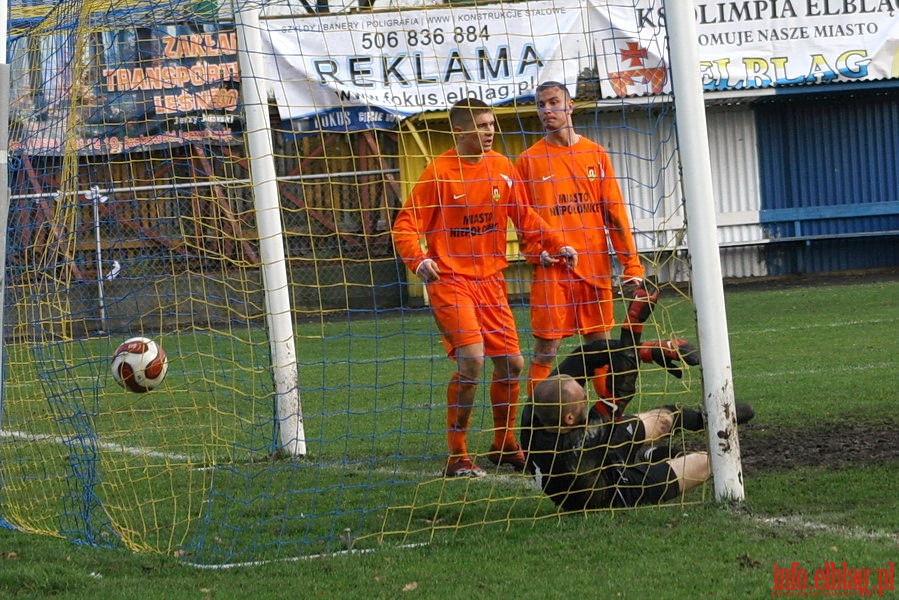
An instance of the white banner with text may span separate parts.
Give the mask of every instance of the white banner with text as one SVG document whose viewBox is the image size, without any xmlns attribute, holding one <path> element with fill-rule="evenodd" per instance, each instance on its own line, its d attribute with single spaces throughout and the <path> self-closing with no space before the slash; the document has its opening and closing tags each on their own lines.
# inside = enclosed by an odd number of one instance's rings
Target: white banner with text
<svg viewBox="0 0 899 600">
<path fill-rule="evenodd" d="M 266 54 L 266 73 L 283 119 L 314 119 L 311 129 L 346 129 L 393 125 L 398 119 L 430 110 L 444 110 L 461 98 L 476 97 L 494 106 L 532 97 L 537 84 L 550 79 L 567 83 L 575 95 L 578 78 L 599 81 L 601 97 L 610 98 L 666 93 L 670 86 L 667 65 L 665 15 L 660 2 L 638 0 L 627 6 L 603 0 L 536 1 L 470 6 L 440 6 L 382 12 L 264 18 L 263 49 Z M 709 91 L 747 90 L 794 85 L 899 78 L 899 0 L 756 0 L 696 4 L 697 32 L 703 88 Z"/>
</svg>

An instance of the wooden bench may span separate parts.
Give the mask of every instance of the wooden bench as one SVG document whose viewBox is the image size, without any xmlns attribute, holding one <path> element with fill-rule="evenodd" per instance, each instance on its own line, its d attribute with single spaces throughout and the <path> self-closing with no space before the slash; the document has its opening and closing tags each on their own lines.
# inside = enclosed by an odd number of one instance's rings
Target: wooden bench
<svg viewBox="0 0 899 600">
<path fill-rule="evenodd" d="M 861 229 L 854 231 L 833 231 L 821 233 L 808 233 L 806 225 L 810 222 L 831 221 L 850 219 L 877 217 L 899 217 L 899 201 L 888 201 L 803 207 L 797 208 L 766 209 L 759 212 L 761 225 L 767 229 L 780 229 L 783 233 L 769 237 L 766 241 L 770 243 L 780 243 L 851 238 L 893 236 L 899 234 L 899 229 Z"/>
<path fill-rule="evenodd" d="M 835 231 L 823 233 L 808 233 L 807 223 L 814 222 L 873 217 L 899 217 L 899 201 L 831 205 L 721 213 L 717 217 L 717 225 L 720 233 L 725 228 L 740 226 L 757 226 L 761 236 L 744 240 L 719 241 L 719 248 L 735 248 L 773 244 L 786 244 L 852 238 L 899 236 L 899 229 L 860 229 L 856 231 Z M 646 252 L 660 251 L 675 252 L 686 249 L 687 245 L 682 241 L 686 230 L 682 218 L 673 218 L 665 221 L 663 227 L 658 227 L 653 219 L 638 219 L 633 223 L 636 232 L 654 233 L 657 238 L 674 244 L 660 244 L 653 248 L 640 248 Z"/>
</svg>

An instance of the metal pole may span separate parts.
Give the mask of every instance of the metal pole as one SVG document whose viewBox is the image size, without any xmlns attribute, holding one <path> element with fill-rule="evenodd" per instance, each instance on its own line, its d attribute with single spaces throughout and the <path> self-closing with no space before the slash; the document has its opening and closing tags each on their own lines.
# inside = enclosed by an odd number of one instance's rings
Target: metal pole
<svg viewBox="0 0 899 600">
<path fill-rule="evenodd" d="M 7 241 L 10 192 L 8 185 L 9 111 L 10 81 L 10 72 L 9 65 L 5 64 L 6 22 L 4 12 L 3 21 L 3 30 L 0 36 L 2 43 L 3 62 L 0 62 L 0 229 L 0 274 L 0 430 L 2 430 L 4 401 L 3 368 L 5 361 L 5 312 Z"/>
<path fill-rule="evenodd" d="M 280 208 L 280 197 L 274 162 L 274 155 L 268 111 L 268 95 L 264 88 L 261 76 L 263 69 L 258 58 L 262 55 L 259 15 L 259 9 L 238 7 L 234 10 L 238 43 L 241 78 L 241 90 L 246 118 L 247 139 L 262 263 L 262 270 L 276 400 L 275 410 L 282 452 L 294 456 L 306 455 L 305 438 L 298 383 L 298 368 L 296 356 Z"/>
<path fill-rule="evenodd" d="M 92 186 L 89 193 L 92 202 L 95 238 L 95 246 L 97 270 L 97 280 L 101 325 L 102 329 L 100 333 L 105 333 L 108 331 L 107 322 L 107 313 L 105 305 L 104 283 L 103 258 L 101 240 L 101 231 L 99 211 L 99 204 L 107 200 L 106 196 L 101 194 L 98 186 Z"/>
<path fill-rule="evenodd" d="M 716 205 L 714 200 L 705 108 L 700 76 L 694 3 L 681 0 L 665 0 L 670 62 L 676 114 L 677 136 L 680 152 L 687 221 L 687 234 L 702 362 L 704 401 L 712 471 L 716 500 L 744 500 L 743 480 L 734 404 L 734 393 L 719 248 L 717 240 Z"/>
</svg>

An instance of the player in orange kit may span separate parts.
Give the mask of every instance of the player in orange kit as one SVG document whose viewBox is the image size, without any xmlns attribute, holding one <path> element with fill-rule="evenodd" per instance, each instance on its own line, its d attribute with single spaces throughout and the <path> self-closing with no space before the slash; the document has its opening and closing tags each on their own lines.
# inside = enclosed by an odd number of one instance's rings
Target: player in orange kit
<svg viewBox="0 0 899 600">
<path fill-rule="evenodd" d="M 448 113 L 455 146 L 434 158 L 425 169 L 396 218 L 392 233 L 397 252 L 409 269 L 425 282 L 431 307 L 449 357 L 456 362 L 457 369 L 447 388 L 449 458 L 444 471 L 446 476 L 481 476 L 487 473 L 471 460 L 466 440 L 477 384 L 483 373 L 485 355 L 494 365 L 489 394 L 493 412 L 494 440 L 487 457 L 493 464 L 507 464 L 520 471 L 526 463 L 513 431 L 520 388 L 519 379 L 524 366 L 515 321 L 509 304 L 503 270 L 507 265 L 506 248 L 509 219 L 527 244 L 547 250 L 547 263 L 576 267 L 578 254 L 531 209 L 524 199 L 522 186 L 510 160 L 492 149 L 497 124 L 492 109 L 480 100 L 467 99 L 454 104 Z M 423 237 L 428 247 L 423 253 L 419 242 Z"/>
<path fill-rule="evenodd" d="M 572 120 L 574 103 L 565 84 L 547 81 L 538 86 L 535 97 L 539 118 L 545 130 L 543 138 L 520 154 L 516 166 L 527 185 L 528 200 L 542 218 L 564 237 L 565 243 L 578 251 L 579 261 L 576 268 L 564 269 L 541 260 L 541 249 L 524 246 L 522 251 L 535 266 L 530 298 L 532 328 L 535 342 L 528 380 L 528 390 L 549 375 L 563 339 L 579 333 L 585 343 L 608 338 L 614 325 L 611 251 L 623 267 L 623 285 L 626 295 L 644 297 L 648 295 L 643 287 L 644 270 L 636 249 L 628 213 L 609 155 L 603 147 L 576 132 Z M 608 396 L 606 377 L 594 377 L 593 382 L 600 397 Z"/>
</svg>

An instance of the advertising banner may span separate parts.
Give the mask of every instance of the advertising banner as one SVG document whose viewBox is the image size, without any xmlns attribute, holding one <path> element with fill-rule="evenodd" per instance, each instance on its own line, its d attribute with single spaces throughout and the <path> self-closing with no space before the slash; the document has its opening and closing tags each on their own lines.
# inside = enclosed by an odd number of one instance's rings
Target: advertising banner
<svg viewBox="0 0 899 600">
<path fill-rule="evenodd" d="M 549 80 L 565 81 L 575 95 L 579 78 L 598 82 L 601 99 L 669 93 L 665 13 L 661 1 L 640 0 L 626 5 L 597 0 L 582 3 L 566 0 L 558 2 L 535 1 L 510 4 L 441 6 L 422 9 L 266 19 L 263 37 L 269 78 L 283 119 L 297 120 L 297 129 L 315 129 L 314 116 L 325 123 L 323 128 L 364 127 L 350 107 L 365 105 L 376 111 L 403 117 L 430 110 L 445 109 L 462 97 L 475 97 L 495 105 L 531 98 L 538 82 Z M 754 0 L 731 2 L 696 2 L 697 30 L 703 88 L 708 91 L 730 91 L 899 78 L 899 6 L 890 0 Z"/>
<path fill-rule="evenodd" d="M 531 94 L 539 81 L 550 79 L 576 84 L 580 59 L 587 53 L 583 33 L 582 10 L 577 0 L 543 0 L 523 3 L 432 8 L 381 13 L 361 13 L 265 19 L 262 38 L 267 73 L 283 119 L 305 119 L 328 111 L 345 112 L 346 107 L 368 105 L 401 117 L 446 108 L 462 98 L 474 97 L 496 106 Z"/>
<path fill-rule="evenodd" d="M 532 100 L 536 85 L 549 79 L 566 83 L 576 98 L 607 99 L 663 94 L 670 92 L 664 3 L 648 0 L 614 4 L 605 0 L 534 0 L 526 2 L 427 6 L 386 11 L 270 16 L 261 20 L 263 82 L 274 95 L 280 115 L 296 133 L 396 128 L 401 119 L 427 111 L 444 110 L 462 98 L 475 97 L 493 105 Z M 83 57 L 74 57 L 75 35 L 65 34 L 12 38 L 11 151 L 58 155 L 74 149 L 80 153 L 113 154 L 187 143 L 233 143 L 242 137 L 237 38 L 233 28 L 187 23 L 99 31 Z M 702 86 L 709 92 L 792 88 L 843 82 L 899 79 L 899 0 L 742 0 L 695 3 Z"/>
<path fill-rule="evenodd" d="M 242 129 L 239 107 L 239 74 L 236 36 L 233 28 L 226 30 L 185 24 L 142 28 L 133 27 L 106 31 L 99 34 L 82 73 L 74 74 L 73 37 L 68 35 L 43 36 L 39 39 L 19 38 L 12 44 L 13 66 L 11 120 L 19 125 L 11 128 L 11 153 L 20 151 L 36 154 L 60 154 L 73 149 L 82 154 L 114 154 L 196 142 L 229 144 L 239 140 Z"/>
</svg>

